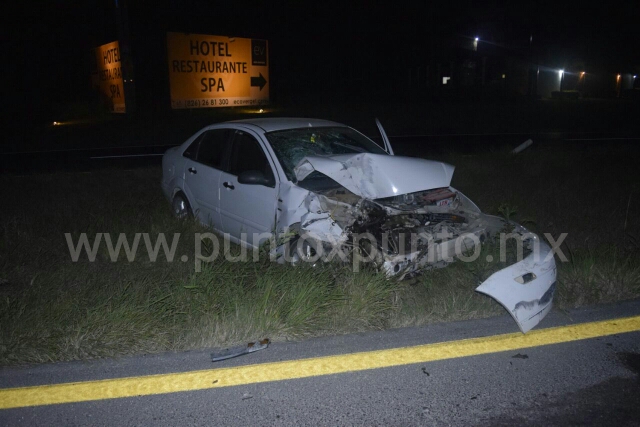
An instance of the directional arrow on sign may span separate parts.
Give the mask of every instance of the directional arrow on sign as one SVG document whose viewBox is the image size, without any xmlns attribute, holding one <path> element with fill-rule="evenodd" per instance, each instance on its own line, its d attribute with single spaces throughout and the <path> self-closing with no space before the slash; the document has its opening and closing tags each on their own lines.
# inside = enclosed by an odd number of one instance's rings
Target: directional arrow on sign
<svg viewBox="0 0 640 427">
<path fill-rule="evenodd" d="M 258 77 L 251 77 L 251 86 L 254 87 L 260 87 L 260 92 L 267 82 L 260 72 Z"/>
</svg>

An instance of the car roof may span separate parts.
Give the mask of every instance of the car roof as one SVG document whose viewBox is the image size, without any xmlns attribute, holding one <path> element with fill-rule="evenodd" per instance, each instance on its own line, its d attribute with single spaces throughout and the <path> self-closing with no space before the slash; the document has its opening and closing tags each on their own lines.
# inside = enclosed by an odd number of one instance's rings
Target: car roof
<svg viewBox="0 0 640 427">
<path fill-rule="evenodd" d="M 274 117 L 272 118 L 265 118 L 245 119 L 226 122 L 229 123 L 243 124 L 256 126 L 267 132 L 290 129 L 310 127 L 315 127 L 338 126 L 344 127 L 346 125 L 331 121 L 319 119 L 305 118 Z"/>
</svg>

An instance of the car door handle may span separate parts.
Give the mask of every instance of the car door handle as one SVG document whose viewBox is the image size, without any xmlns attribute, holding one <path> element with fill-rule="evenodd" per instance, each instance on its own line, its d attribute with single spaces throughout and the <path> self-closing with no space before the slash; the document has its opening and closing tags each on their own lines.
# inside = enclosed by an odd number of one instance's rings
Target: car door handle
<svg viewBox="0 0 640 427">
<path fill-rule="evenodd" d="M 193 174 L 197 174 L 197 170 L 194 168 L 190 167 L 189 166 L 188 171 Z"/>
<path fill-rule="evenodd" d="M 233 190 L 235 188 L 234 185 L 228 182 L 224 182 L 223 185 L 226 188 Z"/>
</svg>

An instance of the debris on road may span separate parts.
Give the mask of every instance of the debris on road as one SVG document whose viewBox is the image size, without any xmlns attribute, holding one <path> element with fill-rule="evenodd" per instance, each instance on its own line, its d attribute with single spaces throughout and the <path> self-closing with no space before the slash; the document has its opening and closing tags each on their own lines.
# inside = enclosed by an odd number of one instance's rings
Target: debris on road
<svg viewBox="0 0 640 427">
<path fill-rule="evenodd" d="M 223 351 L 211 353 L 212 362 L 220 361 L 255 352 L 267 348 L 270 343 L 270 339 L 266 338 L 262 340 L 257 342 L 250 342 L 245 346 L 241 346 L 223 350 Z"/>
<path fill-rule="evenodd" d="M 512 358 L 527 359 L 528 359 L 528 355 L 524 354 L 521 354 L 519 353 L 513 356 L 512 357 Z"/>
</svg>

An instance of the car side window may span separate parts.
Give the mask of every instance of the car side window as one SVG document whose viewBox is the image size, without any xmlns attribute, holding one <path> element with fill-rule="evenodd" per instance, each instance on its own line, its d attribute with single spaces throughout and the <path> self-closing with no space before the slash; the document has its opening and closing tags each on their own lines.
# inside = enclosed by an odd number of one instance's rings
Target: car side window
<svg viewBox="0 0 640 427">
<path fill-rule="evenodd" d="M 250 135 L 240 131 L 236 131 L 236 135 L 233 142 L 229 165 L 229 173 L 237 176 L 244 171 L 255 170 L 262 172 L 271 182 L 275 182 L 275 180 L 271 166 L 265 154 L 263 149 L 255 138 Z"/>
<path fill-rule="evenodd" d="M 200 163 L 213 167 L 217 169 L 221 169 L 222 163 L 229 138 L 230 130 L 226 129 L 215 129 L 204 132 L 201 136 L 194 144 L 199 141 L 199 144 L 195 160 Z"/>
</svg>

